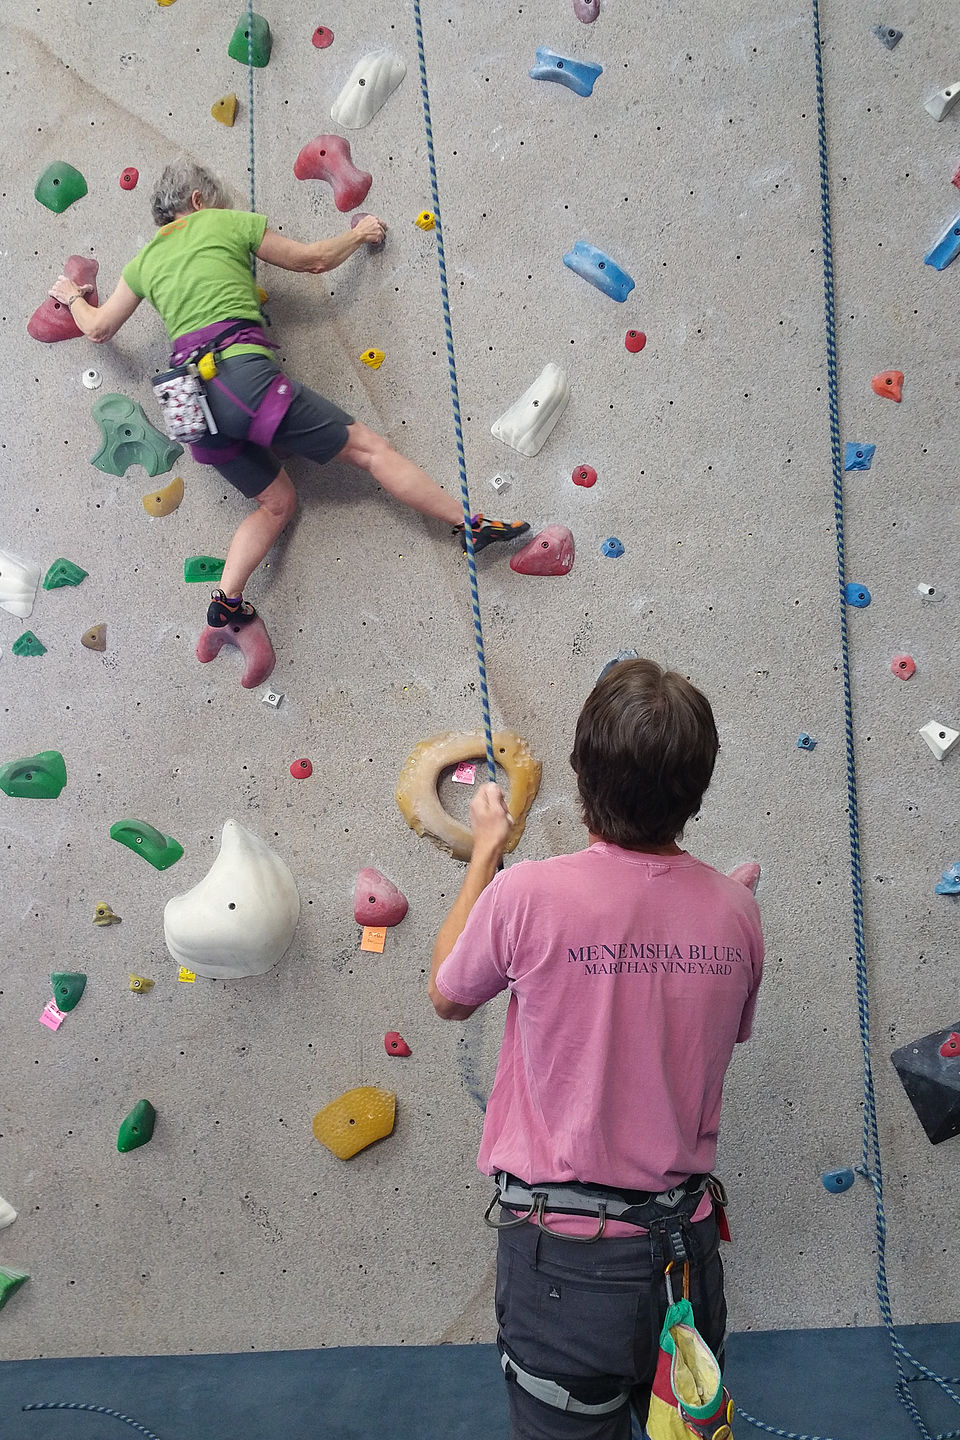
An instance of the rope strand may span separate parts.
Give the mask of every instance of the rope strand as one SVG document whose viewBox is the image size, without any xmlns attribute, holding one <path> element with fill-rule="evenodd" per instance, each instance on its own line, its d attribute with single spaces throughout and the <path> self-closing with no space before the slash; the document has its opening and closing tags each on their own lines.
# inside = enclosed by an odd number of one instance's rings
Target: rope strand
<svg viewBox="0 0 960 1440">
<path fill-rule="evenodd" d="M 158 1436 L 140 1423 L 121 1413 L 103 1406 L 72 1402 L 39 1402 L 22 1405 L 22 1411 L 36 1411 L 59 1410 L 88 1412 L 114 1418 L 132 1428 L 148 1440 L 159 1440 Z"/>
</svg>

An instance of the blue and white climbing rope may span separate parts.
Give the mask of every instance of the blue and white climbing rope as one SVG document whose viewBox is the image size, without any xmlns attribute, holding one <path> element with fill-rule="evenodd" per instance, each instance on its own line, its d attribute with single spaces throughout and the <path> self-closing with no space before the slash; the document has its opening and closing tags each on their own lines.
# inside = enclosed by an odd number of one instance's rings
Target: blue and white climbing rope
<svg viewBox="0 0 960 1440">
<path fill-rule="evenodd" d="M 247 56 L 248 78 L 248 159 L 250 212 L 255 214 L 255 109 L 253 52 L 254 44 L 254 21 L 253 0 L 248 0 L 247 15 Z M 256 255 L 252 250 L 250 260 L 252 273 L 255 279 L 257 272 L 257 264 Z"/>
<path fill-rule="evenodd" d="M 881 1317 L 892 1349 L 897 1372 L 897 1395 L 923 1440 L 958 1440 L 960 1428 L 933 1435 L 926 1425 L 908 1387 L 913 1383 L 929 1380 L 960 1406 L 960 1395 L 952 1387 L 960 1385 L 960 1378 L 945 1378 L 917 1360 L 901 1341 L 893 1322 L 886 1268 L 886 1233 L 881 1154 L 871 1053 L 869 984 L 865 942 L 857 778 L 847 618 L 843 473 L 843 454 L 840 425 L 837 332 L 828 159 L 819 0 L 812 0 L 812 21 L 815 68 L 822 231 L 822 250 L 830 444 L 835 511 L 846 748 L 851 882 L 858 1012 L 864 1076 L 863 1155 L 855 1173 L 870 1181 L 874 1192 L 877 1260 L 876 1287 Z M 789 1440 L 821 1440 L 767 1424 L 739 1408 L 738 1415 L 764 1432 Z M 904 1364 L 914 1367 L 917 1375 L 907 1375 Z"/>
<path fill-rule="evenodd" d="M 420 4 L 420 0 L 413 0 L 422 102 L 428 155 L 447 356 L 464 520 L 464 532 L 469 574 L 487 765 L 490 781 L 496 778 L 484 644 L 470 506 L 448 288 L 426 65 Z"/>
<path fill-rule="evenodd" d="M 22 1405 L 22 1411 L 82 1411 L 110 1417 L 124 1423 L 148 1440 L 160 1440 L 156 1434 L 138 1422 L 120 1412 L 103 1406 L 73 1402 L 39 1402 Z"/>
</svg>

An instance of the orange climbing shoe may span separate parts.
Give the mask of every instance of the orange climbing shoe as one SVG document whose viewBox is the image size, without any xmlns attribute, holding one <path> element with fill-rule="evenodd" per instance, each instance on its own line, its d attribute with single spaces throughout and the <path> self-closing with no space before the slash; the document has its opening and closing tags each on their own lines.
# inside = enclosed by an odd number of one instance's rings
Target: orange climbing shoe
<svg viewBox="0 0 960 1440">
<path fill-rule="evenodd" d="M 218 589 L 213 591 L 207 614 L 207 625 L 213 628 L 222 628 L 231 623 L 245 625 L 257 618 L 257 612 L 251 604 L 243 601 L 242 595 L 234 599 L 226 597 L 222 591 Z"/>
<path fill-rule="evenodd" d="M 472 517 L 471 524 L 474 551 L 478 553 L 492 543 L 500 541 L 511 541 L 519 538 L 530 530 L 528 522 L 506 522 L 488 519 L 480 513 Z M 459 536 L 461 547 L 466 551 L 467 547 L 465 526 L 461 524 L 455 528 L 453 533 Z"/>
</svg>

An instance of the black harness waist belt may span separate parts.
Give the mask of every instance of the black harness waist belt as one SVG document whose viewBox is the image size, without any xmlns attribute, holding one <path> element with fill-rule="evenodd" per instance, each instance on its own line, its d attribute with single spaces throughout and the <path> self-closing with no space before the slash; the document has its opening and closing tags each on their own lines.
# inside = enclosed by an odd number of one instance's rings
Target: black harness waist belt
<svg viewBox="0 0 960 1440">
<path fill-rule="evenodd" d="M 563 1237 L 590 1241 L 601 1237 L 607 1220 L 617 1220 L 649 1229 L 671 1218 L 689 1219 L 695 1212 L 705 1190 L 709 1189 L 722 1204 L 722 1186 L 709 1174 L 696 1175 L 665 1192 L 633 1191 L 575 1182 L 549 1182 L 528 1184 L 505 1172 L 496 1175 L 497 1192 L 485 1215 L 486 1223 L 497 1230 L 535 1219 L 541 1229 L 549 1231 L 543 1218 L 546 1213 L 569 1214 L 598 1217 L 598 1230 L 589 1237 Z M 509 1210 L 523 1213 L 508 1221 L 493 1221 L 490 1217 L 496 1203 Z"/>
</svg>

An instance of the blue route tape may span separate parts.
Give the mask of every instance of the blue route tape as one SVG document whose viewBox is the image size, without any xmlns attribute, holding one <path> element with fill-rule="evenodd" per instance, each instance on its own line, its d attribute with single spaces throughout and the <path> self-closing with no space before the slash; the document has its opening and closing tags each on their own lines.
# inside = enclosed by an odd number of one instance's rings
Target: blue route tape
<svg viewBox="0 0 960 1440">
<path fill-rule="evenodd" d="M 159 1440 L 158 1436 L 146 1427 L 122 1413 L 103 1406 L 72 1402 L 39 1402 L 22 1405 L 22 1411 L 79 1411 L 97 1414 L 113 1418 L 127 1425 L 148 1440 Z"/>
</svg>

